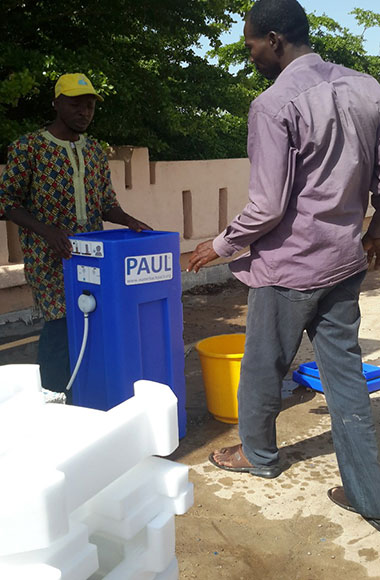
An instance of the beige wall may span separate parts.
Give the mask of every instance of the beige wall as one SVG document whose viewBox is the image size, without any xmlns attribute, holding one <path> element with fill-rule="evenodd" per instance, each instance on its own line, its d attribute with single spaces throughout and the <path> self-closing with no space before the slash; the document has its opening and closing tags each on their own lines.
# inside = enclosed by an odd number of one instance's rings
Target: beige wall
<svg viewBox="0 0 380 580">
<path fill-rule="evenodd" d="M 120 202 L 124 210 L 149 224 L 155 229 L 178 231 L 181 236 L 181 253 L 193 250 L 199 241 L 213 237 L 227 225 L 227 221 L 236 215 L 246 203 L 249 174 L 249 159 L 235 159 L 204 161 L 158 162 L 150 164 L 147 149 L 123 147 L 112 153 L 110 159 L 113 184 Z"/>
<path fill-rule="evenodd" d="M 150 162 L 148 148 L 120 147 L 110 152 L 110 165 L 113 185 L 120 203 L 125 211 L 147 223 L 154 229 L 179 232 L 181 239 L 181 252 L 183 256 L 194 249 L 198 242 L 213 237 L 226 226 L 229 220 L 237 214 L 246 203 L 249 174 L 249 159 L 210 160 L 206 161 Z M 17 228 L 9 222 L 0 221 L 0 315 L 5 313 L 23 309 L 32 305 L 31 293 L 26 286 L 22 264 L 22 256 L 17 234 Z M 105 229 L 119 227 L 105 223 Z M 185 257 L 181 262 L 184 267 L 186 263 Z M 0 166 L 1 173 L 4 166 Z"/>
</svg>

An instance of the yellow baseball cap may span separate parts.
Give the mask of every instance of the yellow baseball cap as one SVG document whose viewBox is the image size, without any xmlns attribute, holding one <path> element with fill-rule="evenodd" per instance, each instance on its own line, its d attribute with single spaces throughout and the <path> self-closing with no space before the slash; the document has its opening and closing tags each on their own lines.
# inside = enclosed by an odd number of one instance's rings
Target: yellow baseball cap
<svg viewBox="0 0 380 580">
<path fill-rule="evenodd" d="M 96 92 L 91 82 L 84 74 L 78 73 L 72 74 L 65 74 L 60 77 L 56 83 L 55 88 L 55 98 L 59 97 L 62 94 L 66 96 L 72 97 L 82 95 L 90 94 L 96 96 L 97 100 L 103 101 L 104 99 L 98 94 Z"/>
</svg>

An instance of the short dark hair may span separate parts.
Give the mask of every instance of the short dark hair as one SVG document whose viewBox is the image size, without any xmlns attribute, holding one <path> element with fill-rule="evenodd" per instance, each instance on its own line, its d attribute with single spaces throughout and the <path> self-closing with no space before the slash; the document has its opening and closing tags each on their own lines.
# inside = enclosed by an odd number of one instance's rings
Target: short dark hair
<svg viewBox="0 0 380 580">
<path fill-rule="evenodd" d="M 254 36 L 260 37 L 264 37 L 271 31 L 283 34 L 288 42 L 295 45 L 309 45 L 309 25 L 307 17 L 304 10 L 297 0 L 257 0 L 247 14 L 247 20 L 251 25 Z"/>
</svg>

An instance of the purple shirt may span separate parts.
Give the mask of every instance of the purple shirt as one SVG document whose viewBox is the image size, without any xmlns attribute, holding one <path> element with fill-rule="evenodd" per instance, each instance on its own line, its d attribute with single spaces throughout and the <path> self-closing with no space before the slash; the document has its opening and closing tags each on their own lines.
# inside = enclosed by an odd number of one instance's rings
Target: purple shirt
<svg viewBox="0 0 380 580">
<path fill-rule="evenodd" d="M 250 245 L 250 252 L 229 264 L 235 276 L 250 287 L 277 285 L 300 290 L 329 286 L 365 269 L 367 265 L 361 242 L 361 230 L 368 203 L 369 189 L 373 192 L 372 203 L 377 210 L 371 222 L 369 233 L 374 237 L 380 237 L 380 85 L 370 76 L 322 60 L 319 55 L 312 53 L 295 59 L 282 72 L 272 86 L 251 103 L 248 124 L 248 154 L 251 164 L 249 202 L 243 210 L 213 242 L 214 250 L 221 256 L 228 257 Z"/>
</svg>

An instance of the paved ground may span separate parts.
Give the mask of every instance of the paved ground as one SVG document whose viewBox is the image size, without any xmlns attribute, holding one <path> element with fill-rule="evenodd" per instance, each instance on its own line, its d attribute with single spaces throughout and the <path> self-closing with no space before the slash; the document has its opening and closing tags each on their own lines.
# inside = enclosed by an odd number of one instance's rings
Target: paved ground
<svg viewBox="0 0 380 580">
<path fill-rule="evenodd" d="M 231 474 L 215 468 L 206 460 L 213 449 L 238 442 L 238 427 L 217 422 L 208 415 L 205 406 L 201 373 L 197 354 L 193 348 L 186 360 L 188 395 L 189 430 L 173 458 L 191 465 L 190 476 L 195 485 L 195 505 L 189 513 L 177 519 L 177 550 L 182 578 L 245 580 L 328 580 L 343 577 L 347 580 L 380 579 L 380 534 L 359 516 L 345 512 L 331 503 L 326 494 L 328 487 L 341 483 L 332 446 L 329 415 L 323 395 L 300 387 L 284 399 L 283 409 L 278 422 L 278 435 L 283 457 L 292 465 L 279 478 L 269 481 L 247 475 Z M 189 344 L 206 336 L 228 332 L 244 332 L 246 308 L 246 290 L 238 284 L 228 285 L 221 294 L 186 294 L 184 298 L 185 342 Z M 361 344 L 365 361 L 380 365 L 380 273 L 370 272 L 364 284 L 361 300 L 362 317 Z M 306 337 L 293 364 L 292 371 L 302 362 L 315 360 L 310 345 Z M 376 422 L 380 432 L 380 392 L 371 395 Z"/>
<path fill-rule="evenodd" d="M 185 342 L 187 346 L 186 371 L 188 398 L 188 432 L 172 458 L 190 465 L 190 477 L 195 485 L 195 505 L 187 514 L 176 519 L 177 551 L 180 567 L 180 578 L 246 580 L 331 580 L 343 577 L 347 580 L 380 579 L 380 534 L 360 518 L 334 506 L 326 496 L 327 489 L 340 481 L 332 446 L 329 416 L 323 395 L 287 383 L 283 409 L 278 422 L 278 436 L 283 456 L 291 465 L 279 478 L 270 481 L 237 474 L 231 475 L 215 468 L 206 459 L 212 450 L 238 441 L 237 427 L 215 421 L 207 412 L 198 355 L 192 345 L 199 339 L 216 334 L 244 332 L 246 308 L 246 289 L 238 283 L 229 283 L 222 288 L 208 287 L 206 293 L 185 293 L 184 298 Z M 364 284 L 361 300 L 362 315 L 361 342 L 365 361 L 380 365 L 380 273 L 370 272 Z M 33 336 L 37 335 L 40 327 L 28 328 L 21 324 L 0 341 L 0 365 L 15 362 L 33 362 L 37 344 Z M 291 370 L 303 362 L 314 360 L 310 345 L 305 338 Z M 371 395 L 376 422 L 380 432 L 380 392 Z M 22 345 L 9 349 L 9 340 L 22 340 Z"/>
</svg>

